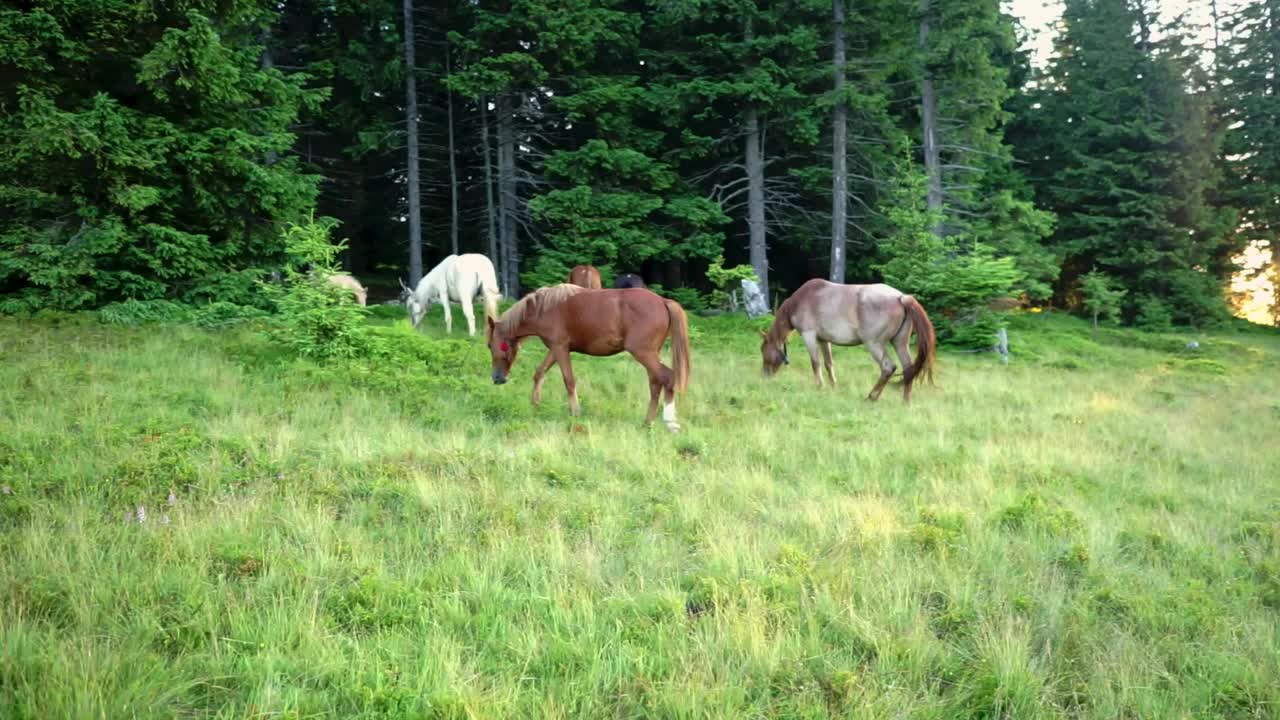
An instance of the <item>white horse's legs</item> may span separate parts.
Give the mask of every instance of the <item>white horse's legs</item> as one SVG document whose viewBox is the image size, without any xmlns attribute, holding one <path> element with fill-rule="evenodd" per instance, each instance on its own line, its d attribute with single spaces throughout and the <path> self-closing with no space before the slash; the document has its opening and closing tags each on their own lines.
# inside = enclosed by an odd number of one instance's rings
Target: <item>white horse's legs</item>
<svg viewBox="0 0 1280 720">
<path fill-rule="evenodd" d="M 450 335 L 452 331 L 452 317 L 448 291 L 447 286 L 440 289 L 440 301 L 443 306 L 443 310 L 445 318 L 446 330 Z"/>
<path fill-rule="evenodd" d="M 476 332 L 474 306 L 472 299 L 462 303 L 462 312 L 467 322 L 469 335 L 474 337 Z"/>
</svg>

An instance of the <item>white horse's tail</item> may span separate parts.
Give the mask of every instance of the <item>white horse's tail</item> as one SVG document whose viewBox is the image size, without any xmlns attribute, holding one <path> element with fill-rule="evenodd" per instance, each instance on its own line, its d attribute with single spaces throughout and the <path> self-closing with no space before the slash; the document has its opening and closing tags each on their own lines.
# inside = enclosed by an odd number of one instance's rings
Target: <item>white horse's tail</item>
<svg viewBox="0 0 1280 720">
<path fill-rule="evenodd" d="M 486 273 L 481 273 L 480 281 L 481 289 L 483 295 L 486 315 L 496 321 L 499 317 L 498 310 L 498 305 L 501 295 L 497 286 L 495 277 L 493 272 Z"/>
</svg>

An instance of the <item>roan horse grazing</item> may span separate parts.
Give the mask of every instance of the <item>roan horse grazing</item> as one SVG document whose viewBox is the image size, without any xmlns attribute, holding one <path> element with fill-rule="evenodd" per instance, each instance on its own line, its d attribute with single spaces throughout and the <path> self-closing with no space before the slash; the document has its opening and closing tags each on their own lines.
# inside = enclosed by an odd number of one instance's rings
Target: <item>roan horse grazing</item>
<svg viewBox="0 0 1280 720">
<path fill-rule="evenodd" d="M 447 332 L 452 332 L 452 319 L 450 300 L 460 303 L 471 337 L 476 333 L 473 301 L 478 292 L 483 295 L 486 317 L 496 318 L 500 295 L 498 290 L 495 271 L 491 261 L 486 256 L 479 254 L 449 255 L 422 278 L 415 289 L 411 290 L 401 281 L 402 292 L 401 296 L 414 328 L 418 326 L 433 302 L 437 300 L 443 304 Z"/>
<path fill-rule="evenodd" d="M 492 379 L 495 384 L 505 384 L 521 342 L 528 337 L 538 336 L 550 351 L 534 373 L 531 401 L 540 404 L 542 384 L 551 365 L 559 364 L 568 395 L 571 415 L 577 416 L 580 410 L 570 356 L 573 352 L 594 356 L 612 356 L 626 350 L 648 371 L 650 402 L 645 424 L 651 424 L 655 418 L 660 393 L 665 393 L 663 415 L 664 424 L 672 433 L 679 430 L 674 395 L 685 390 L 689 379 L 690 355 L 687 315 L 679 304 L 643 289 L 588 290 L 572 284 L 561 284 L 540 289 L 526 296 L 510 308 L 495 322 L 490 318 L 488 325 L 488 344 L 492 357 Z M 672 348 L 672 368 L 661 364 L 660 351 L 669 335 Z"/>
<path fill-rule="evenodd" d="M 595 267 L 588 265 L 577 265 L 571 270 L 568 283 L 590 289 L 602 289 L 602 280 L 599 272 Z"/>
<path fill-rule="evenodd" d="M 639 275 L 632 273 L 624 273 L 617 276 L 614 283 L 614 288 L 618 289 L 629 288 L 648 288 L 643 279 Z"/>
<path fill-rule="evenodd" d="M 887 345 L 892 344 L 903 366 L 904 401 L 910 402 L 912 382 L 923 373 L 932 384 L 932 370 L 936 355 L 936 342 L 933 326 L 923 307 L 911 296 L 884 284 L 839 284 L 820 279 L 811 279 L 779 306 L 772 326 L 765 336 L 760 347 L 765 376 L 774 374 L 781 364 L 789 364 L 785 342 L 792 331 L 799 332 L 810 354 L 815 381 L 820 388 L 822 381 L 819 364 L 819 349 L 831 386 L 836 385 L 831 352 L 831 344 L 846 346 L 864 344 L 881 371 L 879 379 L 868 395 L 868 400 L 876 400 L 897 368 L 889 355 Z M 910 357 L 909 339 L 913 331 L 917 337 L 917 352 L 914 361 Z"/>
<path fill-rule="evenodd" d="M 366 306 L 367 300 L 367 291 L 359 281 L 351 275 L 337 273 L 328 276 L 327 281 L 336 286 L 351 291 L 359 305 Z"/>
</svg>

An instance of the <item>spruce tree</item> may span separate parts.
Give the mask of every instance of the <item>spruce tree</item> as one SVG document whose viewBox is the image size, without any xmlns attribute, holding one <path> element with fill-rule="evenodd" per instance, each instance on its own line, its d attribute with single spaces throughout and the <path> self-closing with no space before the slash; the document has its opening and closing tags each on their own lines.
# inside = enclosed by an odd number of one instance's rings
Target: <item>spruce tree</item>
<svg viewBox="0 0 1280 720">
<path fill-rule="evenodd" d="M 1067 0 L 1064 13 L 1065 28 L 1057 43 L 1057 53 L 1023 121 L 1030 128 L 1018 150 L 1030 165 L 1039 203 L 1059 217 L 1050 245 L 1064 260 L 1056 291 L 1058 301 L 1077 307 L 1079 277 L 1092 270 L 1104 271 L 1127 290 L 1125 314 L 1128 319 L 1171 317 L 1175 322 L 1200 323 L 1219 319 L 1224 313 L 1220 279 L 1212 272 L 1211 261 L 1223 242 L 1223 220 L 1205 202 L 1212 189 L 1213 173 L 1205 171 L 1218 148 L 1207 126 L 1208 98 L 1196 88 L 1194 68 L 1176 27 L 1165 28 L 1164 40 L 1153 41 L 1150 31 L 1155 21 L 1139 5 L 1120 0 Z"/>
<path fill-rule="evenodd" d="M 265 36 L 275 18 L 274 4 L 253 0 L 156 5 L 111 0 L 90 4 L 34 1 L 26 10 L 0 10 L 0 157 L 0 287 L 6 309 L 91 306 L 125 298 L 253 301 L 252 284 L 282 257 L 281 221 L 298 219 L 314 201 L 317 178 L 301 172 L 296 158 L 289 153 L 295 139 L 290 127 L 305 108 L 318 106 L 324 92 L 305 89 L 306 76 L 263 65 Z"/>
</svg>

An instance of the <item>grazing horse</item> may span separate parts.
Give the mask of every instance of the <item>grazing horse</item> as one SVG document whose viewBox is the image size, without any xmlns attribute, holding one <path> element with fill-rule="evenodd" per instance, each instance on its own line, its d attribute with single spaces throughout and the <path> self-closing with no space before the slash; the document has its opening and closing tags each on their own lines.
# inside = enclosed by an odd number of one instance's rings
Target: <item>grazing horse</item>
<svg viewBox="0 0 1280 720">
<path fill-rule="evenodd" d="M 572 284 L 561 284 L 540 289 L 526 296 L 510 308 L 496 321 L 488 320 L 488 344 L 492 357 L 492 379 L 495 384 L 505 384 L 522 340 L 536 335 L 550 351 L 535 371 L 531 399 L 534 405 L 540 404 L 542 384 L 551 365 L 559 364 L 568 396 L 571 415 L 578 416 L 580 409 L 570 357 L 571 352 L 594 356 L 613 356 L 625 350 L 648 371 L 650 399 L 645 425 L 651 424 L 655 418 L 660 393 L 664 393 L 663 421 L 671 432 L 679 431 L 674 395 L 685 390 L 689 379 L 690 355 L 687 315 L 679 304 L 642 289 L 589 290 Z M 668 336 L 672 339 L 672 368 L 660 362 L 660 351 Z"/>
<path fill-rule="evenodd" d="M 568 282 L 571 284 L 583 287 L 589 289 L 602 289 L 602 284 L 601 277 L 598 270 L 594 267 L 589 265 L 577 265 L 571 270 Z"/>
<path fill-rule="evenodd" d="M 830 386 L 836 385 L 830 345 L 850 346 L 864 344 L 882 372 L 868 396 L 868 400 L 876 400 L 897 368 L 888 353 L 887 344 L 892 344 L 903 366 L 904 400 L 909 403 L 913 381 L 923 373 L 932 385 L 932 370 L 936 355 L 936 341 L 933 326 L 923 307 L 911 296 L 884 284 L 839 284 L 820 279 L 812 279 L 805 283 L 778 308 L 773 325 L 763 336 L 761 347 L 764 374 L 771 377 L 781 364 L 789 364 L 786 341 L 792 331 L 799 332 L 809 352 L 816 385 L 823 387 L 818 360 L 820 350 Z M 914 361 L 910 357 L 909 339 L 913 331 L 917 337 L 917 352 Z"/>
<path fill-rule="evenodd" d="M 359 305 L 366 306 L 367 298 L 367 291 L 357 279 L 350 275 L 344 274 L 333 274 L 327 277 L 328 282 L 338 287 L 350 290 L 354 295 Z"/>
<path fill-rule="evenodd" d="M 648 288 L 643 279 L 638 275 L 633 273 L 624 273 L 617 276 L 614 285 L 614 289 L 637 288 Z"/>
<path fill-rule="evenodd" d="M 448 255 L 422 279 L 413 291 L 401 281 L 402 292 L 401 296 L 414 328 L 418 326 L 433 302 L 437 300 L 443 304 L 447 332 L 452 333 L 451 300 L 460 304 L 471 336 L 476 334 L 473 300 L 478 293 L 483 295 L 486 317 L 496 317 L 500 295 L 497 285 L 495 270 L 490 260 L 482 254 Z"/>
</svg>

